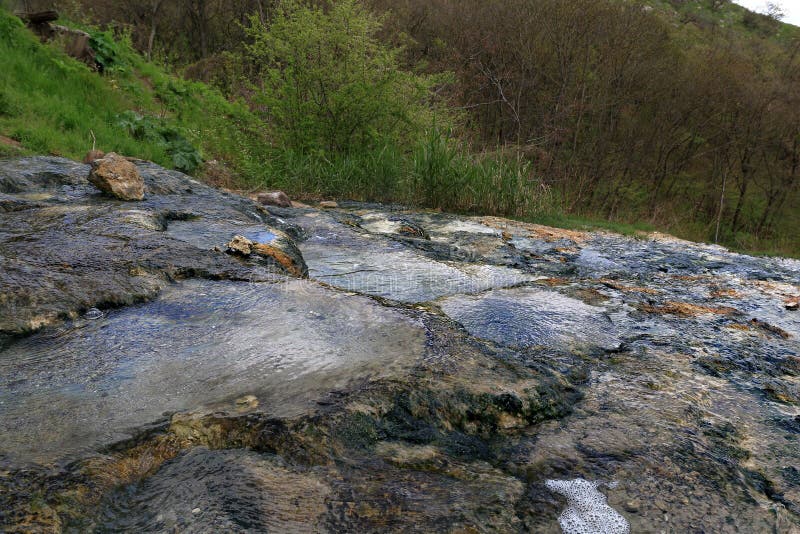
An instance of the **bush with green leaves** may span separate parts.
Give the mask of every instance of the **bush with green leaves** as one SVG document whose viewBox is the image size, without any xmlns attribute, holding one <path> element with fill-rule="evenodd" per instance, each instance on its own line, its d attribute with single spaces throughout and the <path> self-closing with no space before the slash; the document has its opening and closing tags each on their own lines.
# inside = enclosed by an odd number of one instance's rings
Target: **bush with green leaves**
<svg viewBox="0 0 800 534">
<path fill-rule="evenodd" d="M 104 72 L 121 71 L 128 71 L 129 65 L 125 58 L 125 52 L 120 48 L 125 45 L 116 39 L 111 30 L 105 31 L 92 31 L 90 34 L 89 44 L 95 53 L 95 60 L 100 69 Z"/>
<path fill-rule="evenodd" d="M 170 157 L 175 168 L 183 172 L 192 173 L 202 164 L 202 157 L 199 150 L 188 141 L 180 130 L 164 119 L 152 116 L 142 115 L 132 111 L 127 111 L 117 115 L 117 125 L 125 130 L 135 139 L 142 141 L 153 141 L 162 146 Z"/>
<path fill-rule="evenodd" d="M 271 128 L 274 137 L 283 147 L 304 152 L 353 152 L 390 144 L 402 146 L 414 142 L 433 121 L 436 108 L 431 102 L 432 89 L 442 78 L 407 72 L 400 68 L 399 59 L 400 50 L 382 42 L 376 37 L 382 26 L 382 19 L 375 16 L 356 0 L 341 0 L 322 7 L 299 0 L 283 0 L 279 4 L 273 18 L 266 24 L 254 15 L 246 32 L 253 42 L 246 48 L 251 60 L 259 65 L 261 76 L 255 101 Z"/>
</svg>

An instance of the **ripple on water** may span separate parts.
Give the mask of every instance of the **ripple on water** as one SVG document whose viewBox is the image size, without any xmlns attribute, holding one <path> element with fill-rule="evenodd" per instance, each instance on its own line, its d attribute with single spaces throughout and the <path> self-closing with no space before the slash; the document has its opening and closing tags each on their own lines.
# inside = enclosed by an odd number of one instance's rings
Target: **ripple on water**
<svg viewBox="0 0 800 534">
<path fill-rule="evenodd" d="M 228 532 L 320 532 L 330 488 L 311 473 L 291 468 L 277 457 L 239 450 L 210 451 L 204 448 L 195 448 L 163 465 L 158 472 L 137 485 L 118 490 L 107 499 L 101 518 L 101 532 L 186 532 L 205 533 Z"/>
<path fill-rule="evenodd" d="M 460 293 L 473 293 L 495 287 L 506 287 L 535 278 L 512 268 L 498 266 L 435 261 L 410 251 L 398 243 L 376 242 L 344 242 L 334 247 L 318 238 L 312 238 L 300 246 L 312 277 L 343 289 L 392 299 L 403 302 L 426 302 L 442 296 Z"/>
<path fill-rule="evenodd" d="M 597 346 L 610 350 L 618 348 L 621 342 L 614 331 L 614 326 L 603 308 L 589 305 L 556 292 L 524 287 L 520 288 L 494 290 L 479 295 L 469 296 L 460 295 L 444 298 L 439 301 L 442 309 L 447 315 L 459 322 L 474 336 L 513 346 L 545 346 L 556 347 L 564 345 L 581 346 Z"/>
<path fill-rule="evenodd" d="M 296 281 L 272 285 L 192 280 L 167 288 L 157 301 L 112 312 L 102 319 L 79 321 L 68 327 L 38 334 L 11 344 L 0 356 L 0 426 L 5 430 L 0 452 L 23 459 L 45 461 L 92 449 L 128 437 L 130 431 L 159 419 L 165 411 L 179 411 L 230 402 L 240 395 L 255 394 L 264 410 L 276 416 L 290 416 L 302 412 L 328 391 L 347 387 L 353 381 L 376 376 L 390 376 L 407 368 L 424 351 L 424 329 L 399 312 L 380 306 L 366 298 L 343 295 L 307 282 Z"/>
</svg>

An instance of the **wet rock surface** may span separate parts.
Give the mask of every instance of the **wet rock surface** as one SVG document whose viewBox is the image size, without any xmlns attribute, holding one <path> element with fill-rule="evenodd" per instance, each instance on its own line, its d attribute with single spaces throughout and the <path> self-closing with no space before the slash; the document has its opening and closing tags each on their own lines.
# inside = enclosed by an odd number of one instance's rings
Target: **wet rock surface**
<svg viewBox="0 0 800 534">
<path fill-rule="evenodd" d="M 147 185 L 148 199 L 133 204 L 109 199 L 87 181 L 90 166 L 58 158 L 33 158 L 0 162 L 0 201 L 7 210 L 0 219 L 0 339 L 27 333 L 78 316 L 91 307 L 105 308 L 121 306 L 154 298 L 161 288 L 173 280 L 195 277 L 240 280 L 277 280 L 285 270 L 278 262 L 260 257 L 245 261 L 223 254 L 221 249 L 235 234 L 250 231 L 269 232 L 270 228 L 280 229 L 280 224 L 254 202 L 217 191 L 179 173 L 168 171 L 149 163 L 139 162 L 136 167 Z M 198 221 L 197 227 L 225 226 L 223 232 L 214 239 L 198 240 L 189 226 L 182 232 L 170 232 L 170 226 L 176 222 Z"/>
<path fill-rule="evenodd" d="M 320 209 L 269 207 L 209 188 L 179 174 L 137 161 L 148 195 L 134 206 L 99 194 L 86 180 L 88 166 L 53 158 L 0 161 L 0 430 L 0 523 L 7 531 L 244 532 L 560 532 L 567 519 L 595 520 L 566 486 L 581 479 L 614 526 L 634 532 L 794 532 L 800 526 L 800 316 L 789 304 L 800 298 L 800 261 L 754 257 L 660 235 L 633 237 L 563 230 L 494 218 L 409 211 L 396 207 L 343 202 Z M 225 250 L 240 235 L 234 254 Z"/>
</svg>

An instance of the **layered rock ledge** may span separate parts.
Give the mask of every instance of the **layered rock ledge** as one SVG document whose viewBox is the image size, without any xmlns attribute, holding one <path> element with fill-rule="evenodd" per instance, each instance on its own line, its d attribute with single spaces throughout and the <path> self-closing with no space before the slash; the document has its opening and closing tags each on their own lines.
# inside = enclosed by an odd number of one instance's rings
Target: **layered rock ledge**
<svg viewBox="0 0 800 534">
<path fill-rule="evenodd" d="M 590 496 L 621 531 L 790 532 L 800 527 L 800 314 L 792 304 L 800 297 L 800 262 L 778 258 L 756 258 L 659 235 L 632 237 L 557 229 L 496 218 L 466 217 L 345 201 L 312 207 L 263 206 L 144 161 L 133 162 L 146 190 L 142 201 L 122 201 L 102 193 L 87 181 L 90 167 L 55 157 L 0 161 L 0 529 L 5 531 L 244 532 L 558 532 L 581 500 L 557 488 L 591 487 Z"/>
</svg>

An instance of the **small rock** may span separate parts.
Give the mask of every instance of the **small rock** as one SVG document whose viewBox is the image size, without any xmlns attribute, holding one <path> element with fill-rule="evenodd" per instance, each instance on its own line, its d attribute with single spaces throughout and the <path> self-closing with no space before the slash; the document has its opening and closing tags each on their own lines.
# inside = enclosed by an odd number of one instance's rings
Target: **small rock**
<svg viewBox="0 0 800 534">
<path fill-rule="evenodd" d="M 135 165 L 123 157 L 113 152 L 106 154 L 104 158 L 93 160 L 92 168 L 88 177 L 89 182 L 96 186 L 102 191 L 121 200 L 142 200 L 144 196 L 144 182 Z"/>
<path fill-rule="evenodd" d="M 198 515 L 203 512 L 202 511 L 199 507 L 197 508 L 192 509 L 191 513 L 194 515 Z"/>
<path fill-rule="evenodd" d="M 632 501 L 627 501 L 623 506 L 625 510 L 629 512 L 634 513 L 639 511 L 640 506 L 639 502 L 635 500 L 630 500 Z"/>
<path fill-rule="evenodd" d="M 329 208 L 338 208 L 338 203 L 334 201 L 323 201 L 319 202 L 319 207 L 328 209 Z"/>
<path fill-rule="evenodd" d="M 248 256 L 252 253 L 254 244 L 252 241 L 245 237 L 240 235 L 235 235 L 231 241 L 227 245 L 228 252 L 241 254 L 242 255 Z"/>
<path fill-rule="evenodd" d="M 423 227 L 413 221 L 405 219 L 394 219 L 401 224 L 396 232 L 400 235 L 416 238 L 429 240 L 430 238 L 428 234 Z"/>
<path fill-rule="evenodd" d="M 90 320 L 94 320 L 102 318 L 105 314 L 100 310 L 94 307 L 87 310 L 88 311 L 84 314 L 84 318 Z"/>
<path fill-rule="evenodd" d="M 83 159 L 83 163 L 90 164 L 97 160 L 105 157 L 105 152 L 98 150 L 89 150 Z"/>
<path fill-rule="evenodd" d="M 800 307 L 800 297 L 796 297 L 794 298 L 790 298 L 785 301 L 785 308 L 788 310 L 793 311 L 797 311 Z"/>
<path fill-rule="evenodd" d="M 253 395 L 246 395 L 237 399 L 236 399 L 235 403 L 237 407 L 244 408 L 256 408 L 259 404 L 258 398 Z"/>
<path fill-rule="evenodd" d="M 257 199 L 258 202 L 263 205 L 269 205 L 279 207 L 292 207 L 292 203 L 289 197 L 283 191 L 272 191 L 258 194 Z"/>
<path fill-rule="evenodd" d="M 306 278 L 308 275 L 308 268 L 300 252 L 290 239 L 282 237 L 274 243 L 266 244 L 260 243 L 252 245 L 252 252 L 264 258 L 268 258 L 279 266 L 289 274 L 301 278 Z"/>
</svg>

